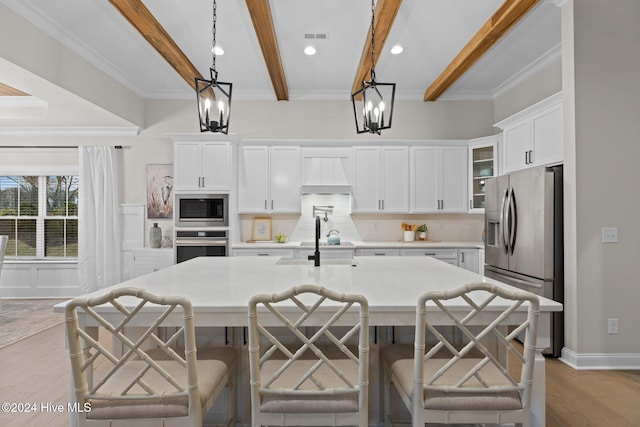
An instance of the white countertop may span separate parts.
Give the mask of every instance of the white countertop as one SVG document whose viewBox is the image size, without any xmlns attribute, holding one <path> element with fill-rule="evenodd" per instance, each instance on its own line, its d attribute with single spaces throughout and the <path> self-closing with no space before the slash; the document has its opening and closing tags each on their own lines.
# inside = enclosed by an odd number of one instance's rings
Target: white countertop
<svg viewBox="0 0 640 427">
<path fill-rule="evenodd" d="M 396 249 L 429 248 L 433 249 L 442 248 L 448 249 L 459 248 L 484 249 L 484 242 L 473 242 L 467 241 L 463 242 L 453 241 L 414 241 L 410 242 L 402 241 L 384 241 L 376 242 L 370 241 L 366 242 L 360 241 L 351 241 L 352 245 L 331 245 L 323 244 L 320 249 L 370 249 L 389 248 Z M 258 242 L 254 243 L 242 242 L 231 244 L 231 249 L 314 249 L 314 247 L 308 246 L 302 247 L 300 241 L 290 241 L 285 243 L 267 242 Z"/>
<path fill-rule="evenodd" d="M 196 315 L 196 324 L 202 326 L 246 326 L 246 312 L 249 300 L 253 295 L 263 293 L 277 293 L 299 284 L 318 284 L 339 292 L 363 294 L 370 303 L 370 325 L 412 325 L 415 320 L 415 305 L 420 295 L 430 290 L 452 289 L 464 284 L 478 281 L 492 283 L 512 289 L 513 287 L 429 257 L 393 257 L 354 257 L 356 265 L 331 265 L 329 259 L 319 267 L 314 267 L 310 261 L 301 265 L 277 265 L 279 258 L 273 257 L 200 257 L 142 276 L 124 282 L 114 287 L 129 286 L 144 288 L 159 295 L 181 295 L 191 299 Z M 541 297 L 541 312 L 562 311 L 562 304 Z M 64 303 L 56 305 L 56 311 L 63 311 Z M 100 296 L 105 290 L 93 293 Z"/>
</svg>

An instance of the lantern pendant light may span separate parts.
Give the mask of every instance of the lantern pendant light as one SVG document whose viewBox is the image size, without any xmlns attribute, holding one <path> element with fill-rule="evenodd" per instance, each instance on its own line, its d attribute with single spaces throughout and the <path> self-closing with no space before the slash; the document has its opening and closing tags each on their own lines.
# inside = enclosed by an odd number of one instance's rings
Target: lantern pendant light
<svg viewBox="0 0 640 427">
<path fill-rule="evenodd" d="M 218 74 L 216 70 L 216 32 L 217 10 L 216 0 L 213 0 L 213 15 L 212 38 L 212 66 L 210 69 L 210 80 L 196 78 L 195 80 L 200 128 L 200 132 L 212 132 L 228 134 L 232 91 L 232 83 L 222 82 L 218 81 Z"/>
<path fill-rule="evenodd" d="M 370 81 L 363 81 L 362 88 L 355 92 L 351 95 L 354 111 L 357 133 L 374 133 L 380 135 L 382 130 L 391 128 L 394 107 L 395 89 L 396 83 L 380 83 L 376 81 L 375 70 L 375 0 L 371 0 L 372 15 L 371 24 L 371 60 Z"/>
</svg>

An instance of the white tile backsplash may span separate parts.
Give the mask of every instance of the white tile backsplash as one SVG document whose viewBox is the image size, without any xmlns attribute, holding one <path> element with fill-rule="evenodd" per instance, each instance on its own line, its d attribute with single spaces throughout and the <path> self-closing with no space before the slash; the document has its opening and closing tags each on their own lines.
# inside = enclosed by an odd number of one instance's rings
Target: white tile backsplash
<svg viewBox="0 0 640 427">
<path fill-rule="evenodd" d="M 321 221 L 321 233 L 322 239 L 326 239 L 326 234 L 332 229 L 337 229 L 342 240 L 347 241 L 399 241 L 403 239 L 402 223 L 419 224 L 427 224 L 429 230 L 427 239 L 438 241 L 480 241 L 484 223 L 484 216 L 476 214 L 430 214 L 426 215 L 410 214 L 351 214 L 351 200 L 349 195 L 302 195 L 302 215 L 269 215 L 272 219 L 272 231 L 274 235 L 279 232 L 284 234 L 292 241 L 313 241 L 315 230 L 315 219 L 312 215 L 313 205 L 334 205 L 333 213 L 328 215 L 328 221 Z M 254 216 L 244 215 L 242 219 L 242 241 L 251 240 L 252 225 Z"/>
</svg>

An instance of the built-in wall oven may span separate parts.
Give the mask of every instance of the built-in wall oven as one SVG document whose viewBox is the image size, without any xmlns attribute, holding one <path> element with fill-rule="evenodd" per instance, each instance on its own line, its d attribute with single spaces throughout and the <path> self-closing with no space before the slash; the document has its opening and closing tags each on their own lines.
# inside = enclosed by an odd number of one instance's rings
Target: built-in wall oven
<svg viewBox="0 0 640 427">
<path fill-rule="evenodd" d="M 204 256 L 229 256 L 229 247 L 228 230 L 207 230 L 195 229 L 184 229 L 176 230 L 175 247 L 174 253 L 175 255 L 175 262 L 178 263 L 197 257 Z"/>
<path fill-rule="evenodd" d="M 228 226 L 228 194 L 176 194 L 175 209 L 175 223 L 176 227 L 223 227 Z"/>
</svg>

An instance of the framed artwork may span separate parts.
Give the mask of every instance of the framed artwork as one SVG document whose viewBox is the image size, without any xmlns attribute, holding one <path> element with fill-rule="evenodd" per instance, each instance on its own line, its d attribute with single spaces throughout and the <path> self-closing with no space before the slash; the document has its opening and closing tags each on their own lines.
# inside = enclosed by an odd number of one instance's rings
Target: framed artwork
<svg viewBox="0 0 640 427">
<path fill-rule="evenodd" d="M 254 218 L 253 225 L 252 240 L 259 241 L 265 241 L 272 240 L 271 233 L 271 218 Z"/>
<path fill-rule="evenodd" d="M 170 164 L 148 164 L 146 173 L 147 203 L 147 218 L 152 219 L 173 218 L 173 166 Z"/>
</svg>

